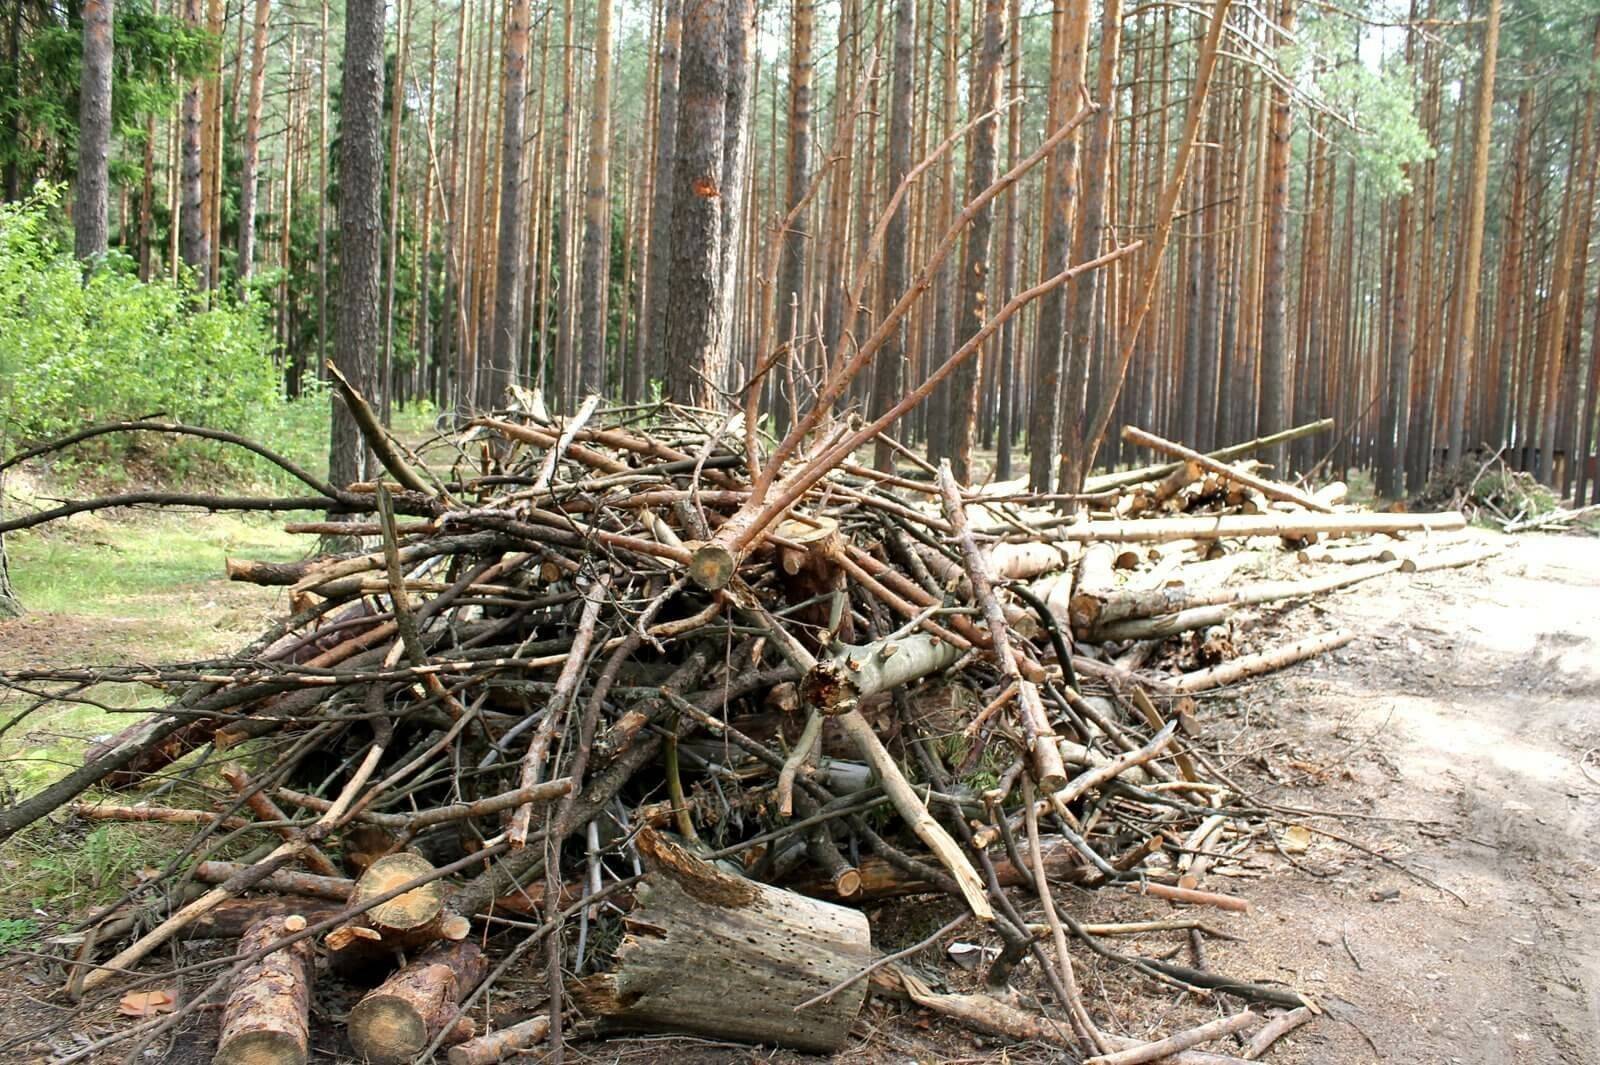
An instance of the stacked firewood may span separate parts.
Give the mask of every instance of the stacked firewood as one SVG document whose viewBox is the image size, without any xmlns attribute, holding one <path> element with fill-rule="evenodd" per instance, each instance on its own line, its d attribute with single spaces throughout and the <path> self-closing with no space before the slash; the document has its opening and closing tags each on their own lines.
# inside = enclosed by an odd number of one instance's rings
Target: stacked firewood
<svg viewBox="0 0 1600 1065">
<path fill-rule="evenodd" d="M 1245 901 L 1201 886 L 1207 873 L 1274 841 L 1272 813 L 1219 771 L 1192 696 L 1348 643 L 1340 631 L 1285 640 L 1235 622 L 1249 608 L 1407 570 L 1474 561 L 1477 549 L 1434 544 L 1463 523 L 1458 514 L 1372 514 L 1264 477 L 1245 446 L 1212 458 L 1130 429 L 1130 440 L 1176 461 L 1092 484 L 1081 497 L 1033 497 L 1005 485 L 967 486 L 882 437 L 901 458 L 893 472 L 862 464 L 857 425 L 821 422 L 772 442 L 747 417 L 663 407 L 603 411 L 594 400 L 566 419 L 523 408 L 480 419 L 416 452 L 398 444 L 349 390 L 382 476 L 339 488 L 292 468 L 340 519 L 288 525 L 326 548 L 297 563 L 230 561 L 232 579 L 285 588 L 288 613 L 235 658 L 178 665 L 12 671 L 9 682 L 67 693 L 95 683 L 146 685 L 168 694 L 166 707 L 92 750 L 79 771 L 0 814 L 4 834 L 65 807 L 80 817 L 193 825 L 193 836 L 167 867 L 65 938 L 69 992 L 81 997 L 132 983 L 171 941 L 238 937 L 181 1004 L 67 1055 L 76 1060 L 120 1039 L 148 1045 L 207 1002 L 224 1002 L 217 1062 L 306 1062 L 314 1041 L 309 1009 L 326 985 L 366 989 L 342 1020 L 350 1051 L 369 1062 L 410 1061 L 446 1049 L 455 1065 L 492 1062 L 573 1031 L 668 1030 L 829 1052 L 842 1046 L 869 991 L 897 996 L 1004 1036 L 1044 1039 L 1111 1062 L 1155 1060 L 1101 1029 L 1078 991 L 1072 954 L 1085 949 L 1170 985 L 1239 997 L 1274 1015 L 1255 1043 L 1305 1019 L 1310 1003 L 1289 989 L 1114 949 L 1106 938 L 1128 929 L 1080 925 L 1050 892 L 1052 881 L 1237 910 Z M 993 942 L 984 994 L 944 995 L 874 951 L 863 901 L 940 893 L 960 899 L 971 934 Z M 488 1014 L 485 998 L 514 966 L 543 960 L 545 995 Z M 1055 996 L 1055 1017 L 1008 1006 L 1003 990 L 1028 959 Z M 211 797 L 207 804 L 111 793 L 159 773 Z M 1249 1011 L 1164 1042 L 1167 1054 L 1256 1025 Z M 1267 563 L 1302 567 L 1305 576 L 1259 578 Z M 1163 924 L 1199 936 L 1199 921 Z"/>
</svg>

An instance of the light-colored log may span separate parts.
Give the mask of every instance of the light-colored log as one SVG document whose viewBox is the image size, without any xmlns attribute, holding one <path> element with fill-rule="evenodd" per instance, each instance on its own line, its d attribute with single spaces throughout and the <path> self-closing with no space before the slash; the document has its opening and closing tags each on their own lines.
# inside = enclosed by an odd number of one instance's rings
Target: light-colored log
<svg viewBox="0 0 1600 1065">
<path fill-rule="evenodd" d="M 772 1044 L 815 1053 L 831 1053 L 844 1045 L 866 996 L 866 982 L 857 983 L 797 1014 L 794 1007 L 848 979 L 873 960 L 868 922 L 862 913 L 734 876 L 699 859 L 658 833 L 645 829 L 635 841 L 650 870 L 640 885 L 612 971 L 576 982 L 570 988 L 579 1010 L 616 1029 L 689 1032 L 714 1038 Z"/>
</svg>

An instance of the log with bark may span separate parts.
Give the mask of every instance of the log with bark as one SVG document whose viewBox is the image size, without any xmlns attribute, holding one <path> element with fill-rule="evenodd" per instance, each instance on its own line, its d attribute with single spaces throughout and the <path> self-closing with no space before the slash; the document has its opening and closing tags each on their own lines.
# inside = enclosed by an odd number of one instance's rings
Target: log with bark
<svg viewBox="0 0 1600 1065">
<path fill-rule="evenodd" d="M 269 952 L 242 972 L 226 1002 L 214 1065 L 305 1065 L 309 1057 L 309 1015 L 314 969 L 310 940 L 302 940 Z M 249 955 L 307 927 L 304 915 L 260 919 L 242 935 L 237 949 Z"/>
<path fill-rule="evenodd" d="M 346 1024 L 351 1046 L 359 1058 L 380 1065 L 399 1065 L 416 1057 L 442 1032 L 447 1043 L 462 1043 L 474 1035 L 474 1025 L 470 1018 L 455 1018 L 457 1004 L 485 977 L 489 965 L 480 948 L 471 941 L 434 946 L 397 971 L 353 1006 Z"/>
</svg>

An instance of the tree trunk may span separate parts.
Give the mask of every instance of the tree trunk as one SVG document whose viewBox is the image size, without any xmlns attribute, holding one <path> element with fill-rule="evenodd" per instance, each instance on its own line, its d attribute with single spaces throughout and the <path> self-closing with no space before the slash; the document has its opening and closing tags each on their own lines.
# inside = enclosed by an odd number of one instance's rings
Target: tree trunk
<svg viewBox="0 0 1600 1065">
<path fill-rule="evenodd" d="M 83 64 L 80 97 L 78 142 L 78 166 L 73 219 L 75 234 L 75 254 L 79 259 L 90 260 L 103 256 L 107 248 L 109 179 L 108 162 L 111 130 L 114 0 L 85 0 L 82 10 L 83 32 Z"/>
<path fill-rule="evenodd" d="M 488 406 L 501 404 L 516 380 L 521 330 L 521 296 L 525 247 L 522 185 L 530 21 L 529 0 L 513 0 L 507 9 L 502 64 L 502 137 L 500 153 L 499 220 L 493 337 L 487 393 Z"/>
<path fill-rule="evenodd" d="M 727 186 L 728 149 L 740 138 L 730 127 L 742 124 L 743 114 L 729 114 L 729 104 L 745 95 L 742 89 L 735 93 L 734 79 L 746 76 L 741 54 L 746 41 L 729 32 L 749 10 L 749 0 L 709 0 L 684 12 L 673 173 L 671 177 L 672 226 L 670 263 L 663 310 L 672 308 L 665 327 L 666 395 L 673 401 L 717 407 L 729 360 L 729 311 L 733 278 L 727 271 L 734 261 L 726 246 L 737 234 L 728 231 L 725 201 L 735 198 L 735 191 Z"/>
<path fill-rule="evenodd" d="M 1030 456 L 1029 488 L 1038 492 L 1049 492 L 1061 442 L 1061 393 L 1069 385 L 1070 371 L 1064 364 L 1065 294 L 1058 287 L 1040 299 L 1035 336 L 1036 373 L 1028 440 Z M 1077 169 L 1078 134 L 1074 133 L 1054 151 L 1046 172 L 1043 277 L 1055 276 L 1068 266 L 1079 188 Z M 1052 39 L 1058 73 L 1052 80 L 1052 106 L 1047 125 L 1053 130 L 1078 107 L 1086 74 L 1090 3 L 1070 3 L 1057 16 Z"/>
<path fill-rule="evenodd" d="M 248 282 L 252 275 L 254 259 L 261 115 L 264 93 L 266 56 L 270 17 L 270 0 L 256 0 L 250 76 L 246 112 L 239 208 L 239 258 L 237 266 L 242 288 L 248 294 Z"/>
<path fill-rule="evenodd" d="M 815 1053 L 830 1053 L 842 1048 L 866 996 L 867 982 L 859 981 L 798 1013 L 796 1007 L 851 977 L 872 960 L 869 929 L 862 913 L 733 876 L 703 861 L 649 829 L 636 842 L 651 868 L 638 889 L 614 970 L 570 987 L 581 1010 L 622 1030 L 687 1031 L 715 1038 L 772 1044 Z M 685 967 L 693 965 L 694 978 L 685 979 Z"/>
<path fill-rule="evenodd" d="M 981 331 L 987 317 L 986 303 L 994 209 L 992 200 L 975 213 L 967 229 L 961 272 L 961 316 L 956 336 L 963 341 Z M 984 0 L 980 39 L 976 41 L 969 100 L 970 110 L 977 115 L 995 109 L 1000 101 L 1000 77 L 1005 51 L 1005 0 Z M 973 480 L 972 459 L 979 402 L 978 376 L 979 360 L 990 356 L 981 351 L 976 358 L 965 361 L 951 378 L 951 463 L 955 477 L 963 483 Z M 1000 116 L 996 114 L 979 124 L 970 134 L 966 201 L 975 201 L 997 177 L 997 147 Z"/>
<path fill-rule="evenodd" d="M 1092 123 L 1084 164 L 1085 190 L 1074 238 L 1073 261 L 1081 263 L 1099 256 L 1103 239 L 1111 144 L 1117 111 L 1116 94 L 1122 18 L 1121 0 L 1103 0 L 1100 54 L 1096 93 L 1100 109 Z M 1068 375 L 1062 385 L 1057 425 L 1064 423 L 1057 490 L 1066 493 L 1075 491 L 1084 476 L 1084 422 L 1088 414 L 1087 367 L 1094 326 L 1095 298 L 1101 272 L 1095 271 L 1069 282 L 1066 288 L 1064 318 Z M 1106 283 L 1114 283 L 1115 266 Z"/>
<path fill-rule="evenodd" d="M 1482 50 L 1482 64 L 1476 114 L 1473 164 L 1468 191 L 1465 250 L 1462 271 L 1463 288 L 1460 305 L 1460 328 L 1453 348 L 1454 362 L 1447 441 L 1449 463 L 1461 462 L 1465 452 L 1468 379 L 1473 370 L 1478 347 L 1480 274 L 1484 230 L 1488 159 L 1492 129 L 1495 73 L 1499 39 L 1501 0 L 1490 0 Z"/>
<path fill-rule="evenodd" d="M 594 60 L 593 98 L 591 107 L 585 213 L 581 307 L 583 318 L 581 342 L 579 392 L 584 395 L 606 391 L 605 349 L 612 215 L 609 192 L 610 138 L 611 28 L 613 0 L 598 0 L 597 16 L 593 34 Z"/>
<path fill-rule="evenodd" d="M 304 1065 L 309 1056 L 309 1003 L 314 970 L 310 939 L 304 939 L 266 955 L 239 973 L 224 1009 L 218 1048 L 212 1065 Z M 263 918 L 246 931 L 238 943 L 238 953 L 251 954 L 307 926 L 303 915 Z"/>
<path fill-rule="evenodd" d="M 788 150 L 784 216 L 788 216 L 806 195 L 810 179 L 809 163 L 813 73 L 814 0 L 794 0 L 789 72 Z M 804 211 L 794 218 L 787 231 L 779 235 L 782 259 L 776 293 L 779 326 L 773 343 L 781 348 L 807 329 L 808 304 L 805 280 L 809 225 Z M 783 369 L 800 358 L 799 352 L 791 349 L 774 368 L 773 415 L 778 434 L 788 430 L 791 414 L 799 405 L 799 396 L 791 396 L 783 386 L 788 382 Z M 757 360 L 767 360 L 773 352 L 756 351 Z"/>
<path fill-rule="evenodd" d="M 667 318 L 667 295 L 672 257 L 676 179 L 675 169 L 681 46 L 683 26 L 683 0 L 665 0 L 658 71 L 654 173 L 652 193 L 650 246 L 646 265 L 645 292 L 640 314 L 640 334 L 642 373 L 647 380 L 661 378 L 666 368 L 665 337 Z"/>
<path fill-rule="evenodd" d="M 1258 431 L 1265 436 L 1287 428 L 1288 410 L 1288 365 L 1286 289 L 1290 153 L 1291 143 L 1291 101 L 1286 87 L 1275 82 L 1272 90 L 1271 125 L 1267 164 L 1267 228 L 1263 267 L 1263 313 L 1261 331 L 1261 389 Z M 1295 21 L 1295 0 L 1280 0 L 1277 27 L 1284 41 L 1293 37 Z M 1285 476 L 1286 449 L 1277 444 L 1265 456 L 1279 477 Z"/>
<path fill-rule="evenodd" d="M 201 80 L 194 78 L 186 84 L 182 101 L 181 242 L 182 260 L 194 271 L 196 287 L 203 290 L 208 287 L 210 253 L 207 235 L 201 144 L 202 140 Z M 201 26 L 201 0 L 184 0 L 184 20 L 193 29 Z"/>
<path fill-rule="evenodd" d="M 382 239 L 381 204 L 383 169 L 384 0 L 347 0 L 341 106 L 339 232 L 340 236 L 339 315 L 334 361 L 356 391 L 371 394 L 371 354 L 379 345 L 380 262 Z M 332 404 L 329 468 L 330 481 L 340 486 L 365 479 L 367 453 L 351 411 L 337 398 Z"/>
<path fill-rule="evenodd" d="M 22 613 L 22 607 L 12 587 L 6 550 L 3 535 L 0 535 L 0 620 L 18 616 Z"/>
</svg>

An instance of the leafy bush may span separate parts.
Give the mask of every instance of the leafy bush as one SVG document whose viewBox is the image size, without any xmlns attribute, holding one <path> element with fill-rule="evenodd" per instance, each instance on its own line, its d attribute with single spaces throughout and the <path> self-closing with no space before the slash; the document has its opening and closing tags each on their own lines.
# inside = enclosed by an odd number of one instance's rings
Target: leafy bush
<svg viewBox="0 0 1600 1065">
<path fill-rule="evenodd" d="M 272 338 L 256 309 L 213 292 L 210 305 L 185 282 L 140 282 L 129 258 L 113 252 L 86 279 L 51 211 L 59 192 L 44 188 L 26 201 L 0 205 L 0 436 L 29 441 L 70 430 L 87 423 L 159 414 L 189 423 L 238 430 L 279 401 L 276 370 L 270 355 Z"/>
</svg>

